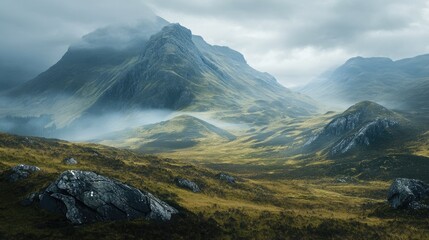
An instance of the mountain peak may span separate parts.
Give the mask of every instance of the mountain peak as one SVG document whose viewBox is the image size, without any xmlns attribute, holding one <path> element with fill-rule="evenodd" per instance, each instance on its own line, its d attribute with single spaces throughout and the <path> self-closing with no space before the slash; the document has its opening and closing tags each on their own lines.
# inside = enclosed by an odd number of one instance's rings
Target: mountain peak
<svg viewBox="0 0 429 240">
<path fill-rule="evenodd" d="M 154 36 L 160 36 L 163 38 L 168 38 L 172 37 L 184 40 L 192 41 L 192 31 L 184 27 L 178 23 L 172 23 L 174 24 L 170 24 L 162 28 L 161 32 L 160 32 Z"/>
<path fill-rule="evenodd" d="M 371 57 L 367 58 L 359 56 L 348 59 L 345 64 L 345 65 L 350 64 L 361 64 L 368 63 L 377 64 L 386 63 L 393 63 L 393 60 L 389 58 L 385 57 Z"/>
<path fill-rule="evenodd" d="M 146 19 L 142 20 L 134 25 L 112 25 L 97 29 L 83 36 L 80 41 L 69 47 L 72 49 L 92 49 L 103 48 L 124 49 L 124 48 L 140 46 L 143 42 L 148 40 L 152 35 L 158 32 L 165 26 L 169 24 L 166 20 L 160 17 L 157 17 L 152 19 Z"/>
<path fill-rule="evenodd" d="M 357 113 L 364 115 L 369 118 L 386 116 L 386 115 L 390 116 L 394 115 L 394 113 L 383 106 L 377 103 L 370 101 L 365 100 L 367 101 L 362 101 L 355 104 L 347 109 L 342 115 L 347 115 Z"/>
</svg>

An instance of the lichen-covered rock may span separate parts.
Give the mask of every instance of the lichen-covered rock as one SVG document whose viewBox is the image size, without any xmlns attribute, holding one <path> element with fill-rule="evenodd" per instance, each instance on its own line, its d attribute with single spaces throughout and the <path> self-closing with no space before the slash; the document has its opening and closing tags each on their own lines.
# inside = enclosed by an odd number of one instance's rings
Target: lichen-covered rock
<svg viewBox="0 0 429 240">
<path fill-rule="evenodd" d="M 181 178 L 176 178 L 176 183 L 179 187 L 186 188 L 194 192 L 200 192 L 201 190 L 199 186 L 194 182 L 191 181 L 187 179 Z"/>
<path fill-rule="evenodd" d="M 41 169 L 35 166 L 20 164 L 10 169 L 10 173 L 7 177 L 7 180 L 10 182 L 15 182 L 26 178 L 31 174 L 37 171 L 41 171 L 39 170 Z"/>
<path fill-rule="evenodd" d="M 69 170 L 62 173 L 55 182 L 51 183 L 39 196 L 40 206 L 45 209 L 58 213 L 63 214 L 74 224 L 81 224 L 90 222 L 129 219 L 133 219 L 143 217 L 148 219 L 152 219 L 165 221 L 170 220 L 172 215 L 178 212 L 177 210 L 155 197 L 151 194 L 92 172 L 73 170 Z"/>
<path fill-rule="evenodd" d="M 235 183 L 235 178 L 225 173 L 219 173 L 217 176 L 220 180 L 225 181 L 231 184 Z"/>
<path fill-rule="evenodd" d="M 390 187 L 388 194 L 388 200 L 392 208 L 397 209 L 401 208 L 410 209 L 415 209 L 415 210 L 423 208 L 429 208 L 424 204 L 420 202 L 429 196 L 429 186 L 423 182 L 419 180 L 402 178 L 399 178 L 394 181 Z"/>
<path fill-rule="evenodd" d="M 66 158 L 63 160 L 64 164 L 69 165 L 76 165 L 78 163 L 77 160 L 72 157 L 68 158 Z"/>
</svg>

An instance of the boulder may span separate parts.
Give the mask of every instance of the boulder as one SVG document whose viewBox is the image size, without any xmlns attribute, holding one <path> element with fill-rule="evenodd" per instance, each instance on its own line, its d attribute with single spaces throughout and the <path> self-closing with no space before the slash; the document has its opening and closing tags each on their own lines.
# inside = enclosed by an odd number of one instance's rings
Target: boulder
<svg viewBox="0 0 429 240">
<path fill-rule="evenodd" d="M 394 181 L 390 187 L 388 194 L 388 200 L 392 208 L 397 209 L 416 209 L 427 208 L 427 206 L 421 202 L 429 196 L 429 186 L 423 182 L 419 180 L 402 178 L 399 178 Z"/>
<path fill-rule="evenodd" d="M 200 192 L 201 190 L 199 186 L 194 182 L 191 181 L 187 179 L 181 178 L 176 178 L 176 183 L 179 187 L 186 188 L 194 192 Z"/>
<path fill-rule="evenodd" d="M 41 171 L 39 170 L 41 169 L 35 166 L 20 164 L 10 169 L 10 173 L 7 177 L 7 180 L 10 182 L 15 182 L 26 178 L 31 174 L 37 171 Z"/>
<path fill-rule="evenodd" d="M 217 176 L 220 180 L 225 181 L 228 183 L 232 184 L 235 183 L 235 178 L 225 173 L 219 173 Z"/>
<path fill-rule="evenodd" d="M 97 174 L 93 172 L 74 170 L 69 170 L 64 172 L 39 195 L 40 207 L 50 211 L 65 215 L 68 220 L 75 224 L 80 224 L 99 221 L 121 220 L 126 219 L 133 219 L 143 217 L 147 219 L 151 219 L 165 221 L 170 220 L 172 215 L 179 211 L 160 200 L 151 194 L 140 190 L 117 181 Z"/>
<path fill-rule="evenodd" d="M 76 165 L 78 163 L 77 160 L 76 160 L 72 157 L 68 158 L 66 158 L 62 161 L 67 165 Z"/>
</svg>

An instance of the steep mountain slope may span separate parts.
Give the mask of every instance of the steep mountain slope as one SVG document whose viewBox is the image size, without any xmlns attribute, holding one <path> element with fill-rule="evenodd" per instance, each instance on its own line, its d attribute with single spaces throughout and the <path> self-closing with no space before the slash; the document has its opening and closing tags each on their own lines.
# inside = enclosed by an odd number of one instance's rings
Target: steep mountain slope
<svg viewBox="0 0 429 240">
<path fill-rule="evenodd" d="M 429 101 L 429 84 L 429 55 L 422 55 L 417 57 L 393 61 L 388 58 L 366 58 L 358 57 L 352 58 L 332 72 L 327 74 L 302 88 L 301 92 L 331 104 L 347 103 L 351 104 L 359 101 L 368 100 L 379 102 L 389 107 L 406 110 L 410 110 L 429 113 L 425 103 Z"/>
<path fill-rule="evenodd" d="M 135 149 L 145 152 L 165 152 L 192 147 L 198 144 L 203 143 L 208 144 L 212 142 L 226 142 L 234 140 L 236 137 L 232 134 L 224 130 L 206 122 L 198 118 L 187 115 L 180 115 L 169 120 L 154 124 L 143 126 L 139 128 L 126 130 L 111 134 L 102 137 L 100 143 L 120 147 Z"/>
<path fill-rule="evenodd" d="M 85 37 L 82 42 L 72 46 L 59 62 L 48 70 L 24 85 L 11 91 L 8 96 L 12 98 L 20 97 L 13 109 L 25 106 L 21 112 L 15 110 L 14 114 L 28 115 L 53 114 L 56 126 L 63 127 L 77 119 L 81 119 L 114 111 L 126 112 L 138 109 L 163 109 L 197 111 L 223 111 L 223 117 L 237 119 L 237 112 L 252 110 L 249 115 L 258 115 L 270 118 L 290 117 L 310 114 L 317 109 L 316 105 L 310 98 L 290 91 L 279 84 L 269 74 L 257 72 L 248 65 L 241 54 L 226 47 L 212 46 L 208 44 L 200 37 L 192 35 L 191 31 L 177 24 L 168 24 L 163 18 L 150 22 L 146 22 L 136 28 L 108 28 L 96 31 Z M 238 119 L 242 121 L 255 121 L 252 117 Z M 113 37 L 123 33 L 125 37 L 118 40 Z M 10 114 L 10 109 L 2 112 L 2 115 Z"/>
<path fill-rule="evenodd" d="M 306 144 L 308 149 L 324 149 L 330 156 L 335 157 L 353 152 L 357 154 L 371 150 L 383 149 L 395 140 L 400 139 L 404 140 L 414 133 L 409 122 L 404 118 L 398 114 L 391 111 L 376 103 L 368 101 L 364 101 L 354 105 L 341 114 L 337 116 L 332 120 L 318 133 L 310 137 Z"/>
<path fill-rule="evenodd" d="M 135 62 L 151 36 L 162 29 L 168 22 L 161 18 L 148 19 L 133 27 L 119 26 L 113 26 L 99 29 L 83 37 L 81 41 L 72 45 L 60 60 L 50 68 L 32 80 L 8 92 L 5 96 L 8 100 L 8 108 L 3 108 L 2 115 L 27 115 L 54 114 L 54 120 L 57 125 L 63 126 L 80 116 L 82 112 L 93 104 L 105 91 L 111 87 L 119 76 Z"/>
</svg>

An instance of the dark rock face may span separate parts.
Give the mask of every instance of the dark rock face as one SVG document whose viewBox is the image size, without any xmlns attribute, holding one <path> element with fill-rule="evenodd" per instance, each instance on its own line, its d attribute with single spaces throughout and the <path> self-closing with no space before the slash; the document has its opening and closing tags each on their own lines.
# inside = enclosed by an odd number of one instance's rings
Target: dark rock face
<svg viewBox="0 0 429 240">
<path fill-rule="evenodd" d="M 63 160 L 64 164 L 69 165 L 76 165 L 78 163 L 77 160 L 72 157 L 68 158 L 66 158 Z"/>
<path fill-rule="evenodd" d="M 421 202 L 423 200 L 429 196 L 429 186 L 423 182 L 419 180 L 402 178 L 397 178 L 392 184 L 389 190 L 388 196 L 388 200 L 392 208 L 397 209 L 416 209 L 414 210 L 425 208 L 429 208 L 429 207 Z"/>
<path fill-rule="evenodd" d="M 41 169 L 35 166 L 20 164 L 10 169 L 11 173 L 8 175 L 7 180 L 10 182 L 15 182 L 26 178 L 31 174 L 37 171 L 41 171 L 39 170 Z"/>
<path fill-rule="evenodd" d="M 235 178 L 229 175 L 224 173 L 221 173 L 216 176 L 220 179 L 220 180 L 225 181 L 228 183 L 232 184 L 235 183 Z"/>
<path fill-rule="evenodd" d="M 339 117 L 331 121 L 325 128 L 323 134 L 327 135 L 328 136 L 338 136 L 350 130 L 352 130 L 356 128 L 359 123 L 361 114 L 363 113 L 359 112 L 354 112 L 347 115 Z"/>
<path fill-rule="evenodd" d="M 368 146 L 372 143 L 376 141 L 378 137 L 386 133 L 387 129 L 398 124 L 398 122 L 393 120 L 387 119 L 377 119 L 373 121 L 366 124 L 357 131 L 352 135 L 343 139 L 338 143 L 331 149 L 331 155 L 335 155 L 340 153 L 343 154 L 349 151 L 357 146 Z"/>
<path fill-rule="evenodd" d="M 150 219 L 165 221 L 170 220 L 171 216 L 178 211 L 149 193 L 141 191 L 135 188 L 92 172 L 88 172 L 75 170 L 69 170 L 62 173 L 57 180 L 50 185 L 39 195 L 40 205 L 43 208 L 66 216 L 68 220 L 75 224 L 80 224 L 98 221 L 103 221 L 129 219 L 133 219 L 143 217 Z"/>
<path fill-rule="evenodd" d="M 407 124 L 407 120 L 400 115 L 376 103 L 368 101 L 363 101 L 352 106 L 340 115 L 338 115 L 322 129 L 318 131 L 313 131 L 304 145 L 313 150 L 324 147 L 331 156 L 334 157 L 349 153 L 358 149 L 373 149 L 387 144 L 392 143 L 399 131 L 407 130 L 412 131 Z"/>
<path fill-rule="evenodd" d="M 186 188 L 194 192 L 200 192 L 201 190 L 199 186 L 194 182 L 191 181 L 187 179 L 181 178 L 177 178 L 175 181 L 179 187 Z"/>
</svg>

